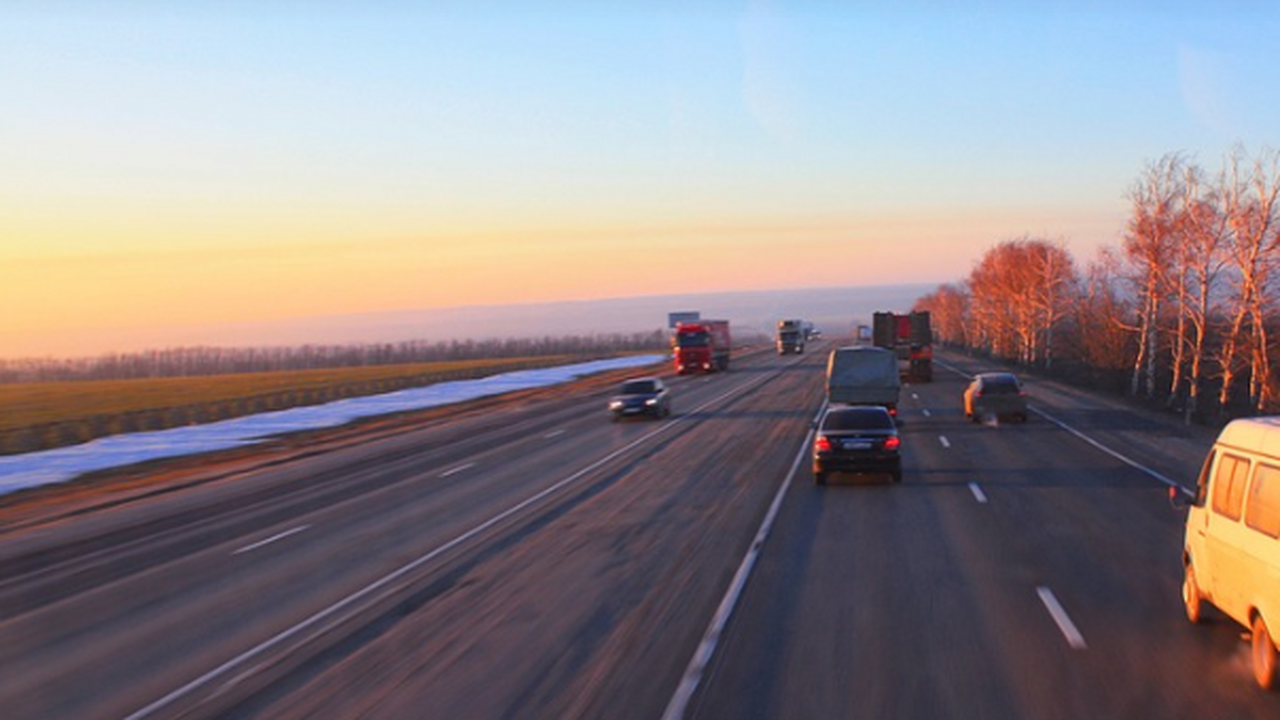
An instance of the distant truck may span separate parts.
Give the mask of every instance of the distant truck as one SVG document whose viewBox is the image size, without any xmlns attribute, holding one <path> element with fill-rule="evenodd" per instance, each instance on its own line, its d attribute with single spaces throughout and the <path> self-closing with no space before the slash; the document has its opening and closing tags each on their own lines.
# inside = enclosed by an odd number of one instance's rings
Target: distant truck
<svg viewBox="0 0 1280 720">
<path fill-rule="evenodd" d="M 826 382 L 827 403 L 853 405 L 878 405 L 886 407 L 892 415 L 896 416 L 901 384 L 898 362 L 895 353 L 886 349 L 863 345 L 843 347 L 832 350 L 828 358 Z"/>
<path fill-rule="evenodd" d="M 812 326 L 807 329 L 804 322 L 798 319 L 785 319 L 777 321 L 776 344 L 778 355 L 784 355 L 789 353 L 802 354 Z"/>
<path fill-rule="evenodd" d="M 728 320 L 701 320 L 697 322 L 678 323 L 672 341 L 674 363 L 677 374 L 686 374 L 696 372 L 728 371 L 730 362 L 731 342 L 729 324 Z"/>
<path fill-rule="evenodd" d="M 897 355 L 901 376 L 909 381 L 932 382 L 932 338 L 930 313 L 926 311 L 917 311 L 906 314 L 887 312 L 876 312 L 873 316 L 872 341 L 875 346 L 893 351 Z"/>
</svg>

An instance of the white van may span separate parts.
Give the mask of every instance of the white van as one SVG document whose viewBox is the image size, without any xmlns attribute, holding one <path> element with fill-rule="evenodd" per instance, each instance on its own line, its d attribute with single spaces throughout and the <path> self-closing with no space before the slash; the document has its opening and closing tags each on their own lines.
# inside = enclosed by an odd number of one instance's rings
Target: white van
<svg viewBox="0 0 1280 720">
<path fill-rule="evenodd" d="M 1280 417 L 1234 420 L 1222 430 L 1201 471 L 1194 500 L 1188 509 L 1183 557 L 1185 571 L 1182 593 L 1188 619 L 1195 624 L 1202 619 L 1204 602 L 1208 602 L 1252 632 L 1252 667 L 1257 683 L 1266 690 L 1277 684 L 1277 658 L 1276 631 L 1280 629 Z"/>
</svg>

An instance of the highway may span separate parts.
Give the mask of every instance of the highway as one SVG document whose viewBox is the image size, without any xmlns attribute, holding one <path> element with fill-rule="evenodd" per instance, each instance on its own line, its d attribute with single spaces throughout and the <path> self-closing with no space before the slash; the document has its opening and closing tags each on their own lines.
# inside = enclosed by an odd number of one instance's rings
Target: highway
<svg viewBox="0 0 1280 720">
<path fill-rule="evenodd" d="M 1186 623 L 1179 598 L 1182 512 L 1169 507 L 1166 482 L 1189 484 L 1214 436 L 1079 390 L 1028 379 L 1032 416 L 1027 424 L 967 423 L 959 407 L 965 375 L 988 367 L 966 356 L 941 356 L 934 382 L 903 388 L 904 484 L 895 487 L 875 477 L 837 477 L 828 487 L 815 487 L 805 460 L 813 420 L 821 408 L 824 346 L 797 357 L 751 352 L 722 375 L 672 378 L 675 414 L 667 420 L 611 423 L 604 410 L 608 388 L 584 382 L 538 398 L 427 420 L 403 430 L 254 465 L 221 480 L 40 524 L 0 530 L 0 715 L 6 718 L 984 718 L 1275 717 L 1280 699 L 1254 687 L 1240 630 L 1220 618 L 1201 628 Z"/>
</svg>

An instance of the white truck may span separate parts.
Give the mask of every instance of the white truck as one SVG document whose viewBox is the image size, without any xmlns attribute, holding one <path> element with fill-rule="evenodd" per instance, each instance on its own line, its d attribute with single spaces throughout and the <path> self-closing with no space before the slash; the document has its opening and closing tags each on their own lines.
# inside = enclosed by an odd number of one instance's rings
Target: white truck
<svg viewBox="0 0 1280 720">
<path fill-rule="evenodd" d="M 872 346 L 852 346 L 833 349 L 828 358 L 826 382 L 827 401 L 831 404 L 862 405 L 878 405 L 886 407 L 892 415 L 896 417 L 901 385 L 901 381 L 896 354 L 892 351 Z"/>
<path fill-rule="evenodd" d="M 782 319 L 777 322 L 776 341 L 776 347 L 779 355 L 784 355 L 790 353 L 800 354 L 804 352 L 807 334 L 804 328 L 804 321 L 797 319 Z"/>
</svg>

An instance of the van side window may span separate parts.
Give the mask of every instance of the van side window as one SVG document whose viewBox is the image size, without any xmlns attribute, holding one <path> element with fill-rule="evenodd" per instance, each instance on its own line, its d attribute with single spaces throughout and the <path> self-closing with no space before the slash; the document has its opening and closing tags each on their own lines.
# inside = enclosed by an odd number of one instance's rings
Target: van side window
<svg viewBox="0 0 1280 720">
<path fill-rule="evenodd" d="M 1253 482 L 1249 496 L 1246 523 L 1251 527 L 1273 537 L 1280 537 L 1280 468 L 1267 465 L 1259 465 L 1255 471 Z"/>
<path fill-rule="evenodd" d="M 1246 476 L 1249 464 L 1247 459 L 1225 454 L 1219 459 L 1213 482 L 1212 505 L 1214 511 L 1229 518 L 1236 520 L 1241 518 Z"/>
</svg>

